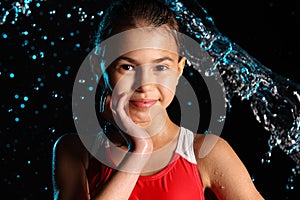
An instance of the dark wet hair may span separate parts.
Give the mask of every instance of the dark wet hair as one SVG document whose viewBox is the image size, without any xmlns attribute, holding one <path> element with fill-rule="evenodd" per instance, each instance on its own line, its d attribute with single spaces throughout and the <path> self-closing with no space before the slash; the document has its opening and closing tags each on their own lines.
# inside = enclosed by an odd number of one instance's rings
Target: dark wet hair
<svg viewBox="0 0 300 200">
<path fill-rule="evenodd" d="M 158 27 L 163 25 L 167 25 L 170 29 L 174 30 L 179 31 L 179 25 L 176 19 L 175 15 L 163 2 L 163 0 L 112 0 L 110 6 L 106 10 L 102 20 L 99 26 L 98 31 L 94 39 L 94 45 L 96 46 L 106 39 L 120 32 L 125 30 L 123 29 L 138 28 L 143 26 Z"/>
</svg>

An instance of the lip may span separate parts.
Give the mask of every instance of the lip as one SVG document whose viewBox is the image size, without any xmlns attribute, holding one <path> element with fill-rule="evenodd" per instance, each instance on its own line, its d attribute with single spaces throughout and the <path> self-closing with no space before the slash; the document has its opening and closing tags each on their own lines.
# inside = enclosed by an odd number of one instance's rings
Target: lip
<svg viewBox="0 0 300 200">
<path fill-rule="evenodd" d="M 152 99 L 132 99 L 128 101 L 130 102 L 129 103 L 134 106 L 138 108 L 149 108 L 153 106 L 158 100 Z"/>
</svg>

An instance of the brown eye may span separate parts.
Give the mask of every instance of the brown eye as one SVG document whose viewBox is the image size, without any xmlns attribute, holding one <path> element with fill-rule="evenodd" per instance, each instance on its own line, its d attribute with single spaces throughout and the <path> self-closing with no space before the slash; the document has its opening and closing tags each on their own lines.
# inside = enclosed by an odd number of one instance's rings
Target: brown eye
<svg viewBox="0 0 300 200">
<path fill-rule="evenodd" d="M 130 71 L 134 70 L 134 66 L 130 65 L 121 65 L 121 69 L 128 71 Z"/>
</svg>

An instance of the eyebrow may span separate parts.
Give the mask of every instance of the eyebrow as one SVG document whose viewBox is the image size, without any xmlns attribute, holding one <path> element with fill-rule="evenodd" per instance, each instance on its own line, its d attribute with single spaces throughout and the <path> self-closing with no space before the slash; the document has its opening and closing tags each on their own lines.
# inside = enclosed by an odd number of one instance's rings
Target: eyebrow
<svg viewBox="0 0 300 200">
<path fill-rule="evenodd" d="M 160 63 L 164 61 L 169 61 L 174 62 L 174 59 L 171 58 L 167 56 L 163 56 L 165 57 L 158 58 L 151 61 L 153 63 Z M 129 57 L 124 56 L 120 56 L 120 57 L 116 59 L 116 61 L 123 60 L 125 60 L 129 62 L 134 64 L 138 64 L 139 63 L 135 60 Z"/>
</svg>

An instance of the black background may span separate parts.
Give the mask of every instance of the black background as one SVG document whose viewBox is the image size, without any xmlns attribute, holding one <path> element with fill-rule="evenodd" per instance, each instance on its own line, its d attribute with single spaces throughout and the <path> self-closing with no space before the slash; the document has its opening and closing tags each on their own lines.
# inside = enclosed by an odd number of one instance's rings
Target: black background
<svg viewBox="0 0 300 200">
<path fill-rule="evenodd" d="M 0 148 L 0 163 L 1 169 L 0 186 L 1 196 L 7 196 L 11 199 L 52 199 L 51 170 L 51 158 L 53 144 L 58 137 L 67 132 L 75 132 L 72 116 L 71 103 L 72 86 L 79 66 L 91 48 L 91 36 L 99 19 L 95 14 L 104 7 L 107 1 L 89 0 L 85 1 L 70 1 L 66 2 L 54 1 L 40 2 L 40 7 L 33 6 L 37 1 L 30 4 L 32 13 L 27 17 L 21 14 L 15 24 L 11 24 L 12 15 L 8 16 L 6 23 L 0 26 L 0 77 L 1 93 Z M 220 32 L 241 47 L 267 67 L 280 74 L 296 82 L 300 82 L 298 55 L 300 51 L 299 26 L 299 2 L 295 1 L 263 0 L 231 1 L 201 0 L 200 3 L 214 20 Z M 295 190 L 286 190 L 287 181 L 291 173 L 291 168 L 296 164 L 278 148 L 274 148 L 270 164 L 262 164 L 261 160 L 268 149 L 268 139 L 269 135 L 256 120 L 248 103 L 235 99 L 232 110 L 228 113 L 224 129 L 221 136 L 227 139 L 245 164 L 254 180 L 256 186 L 266 199 L 300 199 L 300 189 L 299 178 L 295 179 Z M 79 22 L 78 7 L 82 7 L 88 16 L 83 22 Z M 11 6 L 11 1 L 3 1 L 0 5 L 0 9 L 9 10 Z M 31 57 L 41 51 L 45 53 L 44 57 L 39 56 L 35 60 Z M 68 12 L 72 14 L 70 20 L 65 19 Z M 54 16 L 48 13 L 53 10 L 57 10 Z M 19 117 L 20 121 L 15 123 L 15 117 Z M 90 20 L 91 15 L 95 15 L 95 20 Z M 21 103 L 25 103 L 25 108 L 20 108 Z M 27 39 L 29 45 L 22 46 Z M 27 30 L 29 35 L 20 34 Z M 23 100 L 25 96 L 29 98 L 28 102 Z M 10 78 L 10 73 L 14 73 L 14 78 Z M 55 43 L 54 47 L 50 45 L 51 41 Z M 62 73 L 61 77 L 57 77 L 57 73 Z M 74 36 L 70 36 L 70 32 L 74 32 Z M 80 47 L 76 47 L 77 43 L 81 43 Z M 47 40 L 42 39 L 47 34 Z M 15 94 L 20 95 L 16 100 Z M 3 34 L 9 36 L 4 39 Z"/>
</svg>

